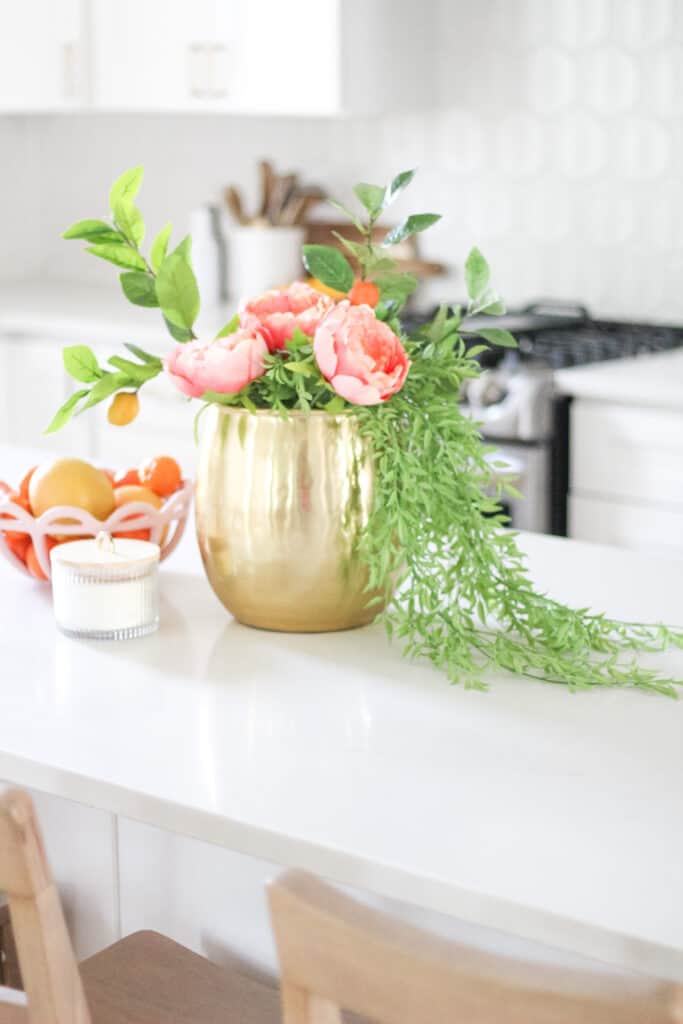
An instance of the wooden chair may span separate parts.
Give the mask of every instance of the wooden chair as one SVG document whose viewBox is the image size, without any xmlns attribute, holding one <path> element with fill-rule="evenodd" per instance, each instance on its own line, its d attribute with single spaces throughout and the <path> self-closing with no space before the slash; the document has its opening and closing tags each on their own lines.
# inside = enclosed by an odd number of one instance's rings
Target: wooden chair
<svg viewBox="0 0 683 1024">
<path fill-rule="evenodd" d="M 6 891 L 26 996 L 0 987 L 0 1024 L 215 1024 L 275 1024 L 281 1020 L 277 990 L 233 971 L 225 971 L 156 932 L 139 932 L 120 941 L 77 966 L 65 924 L 57 889 L 52 881 L 32 802 L 27 794 L 11 790 L 0 797 L 0 890 Z"/>
<path fill-rule="evenodd" d="M 513 962 L 507 958 L 484 954 L 438 938 L 356 903 L 314 878 L 300 872 L 288 872 L 269 886 L 270 911 L 280 960 L 284 1024 L 340 1024 L 342 1008 L 384 1024 L 671 1024 L 683 1021 L 683 988 L 667 983 L 629 980 Z"/>
</svg>

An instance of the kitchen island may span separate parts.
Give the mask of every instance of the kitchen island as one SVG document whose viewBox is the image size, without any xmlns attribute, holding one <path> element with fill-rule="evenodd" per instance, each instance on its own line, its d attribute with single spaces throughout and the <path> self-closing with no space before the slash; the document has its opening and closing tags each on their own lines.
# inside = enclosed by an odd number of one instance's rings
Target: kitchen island
<svg viewBox="0 0 683 1024">
<path fill-rule="evenodd" d="M 257 960 L 259 940 L 250 932 L 244 893 L 285 865 L 297 865 L 401 907 L 418 920 L 456 921 L 510 935 L 615 965 L 683 981 L 683 814 L 683 702 L 626 690 L 569 694 L 565 689 L 499 673 L 491 676 L 488 694 L 452 687 L 428 665 L 406 662 L 377 626 L 346 634 L 290 635 L 255 631 L 233 622 L 210 591 L 191 534 L 162 570 L 162 626 L 156 635 L 124 643 L 75 642 L 55 632 L 48 588 L 0 563 L 0 778 L 67 801 L 65 816 L 47 807 L 48 843 L 65 873 L 65 894 L 87 875 L 83 905 L 109 884 L 108 920 L 113 933 L 170 923 L 181 939 L 187 936 L 186 916 L 202 907 L 203 871 L 215 870 L 203 904 L 240 925 L 225 942 L 197 923 L 195 943 L 217 958 L 243 941 Z M 631 620 L 683 621 L 680 565 L 580 543 L 526 534 L 521 539 L 535 583 L 557 598 Z M 33 454 L 0 448 L 0 475 L 16 479 Z M 683 680 L 683 651 L 647 658 Z M 89 842 L 94 851 L 79 868 L 79 847 Z M 161 910 L 144 903 L 157 886 Z"/>
</svg>

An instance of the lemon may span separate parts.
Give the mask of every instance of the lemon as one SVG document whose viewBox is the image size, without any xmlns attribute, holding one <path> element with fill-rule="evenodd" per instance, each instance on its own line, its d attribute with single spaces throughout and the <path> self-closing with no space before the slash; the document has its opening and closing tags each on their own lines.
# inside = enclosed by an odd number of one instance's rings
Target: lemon
<svg viewBox="0 0 683 1024">
<path fill-rule="evenodd" d="M 133 392 L 119 392 L 113 399 L 108 409 L 107 416 L 109 423 L 118 426 L 124 426 L 129 424 L 137 417 L 140 407 L 140 402 L 137 393 Z"/>
</svg>

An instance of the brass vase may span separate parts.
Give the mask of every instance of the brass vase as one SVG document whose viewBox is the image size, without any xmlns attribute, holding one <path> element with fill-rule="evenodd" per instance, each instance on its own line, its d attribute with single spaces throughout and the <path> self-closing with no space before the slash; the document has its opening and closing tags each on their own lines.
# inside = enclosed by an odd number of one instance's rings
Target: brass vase
<svg viewBox="0 0 683 1024">
<path fill-rule="evenodd" d="M 295 632 L 316 632 L 348 629 L 366 624 L 378 614 L 379 604 L 368 607 L 367 572 L 354 553 L 358 536 L 367 524 L 373 497 L 374 469 L 354 416 L 293 412 L 285 419 L 270 410 L 255 412 L 215 406 L 208 413 L 202 444 L 196 496 L 197 531 L 204 566 L 213 589 L 226 608 L 239 622 L 264 629 Z"/>
</svg>

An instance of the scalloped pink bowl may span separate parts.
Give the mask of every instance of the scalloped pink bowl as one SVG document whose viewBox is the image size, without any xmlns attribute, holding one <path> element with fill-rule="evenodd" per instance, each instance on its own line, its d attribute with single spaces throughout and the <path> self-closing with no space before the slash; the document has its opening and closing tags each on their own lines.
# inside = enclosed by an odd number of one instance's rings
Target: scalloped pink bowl
<svg viewBox="0 0 683 1024">
<path fill-rule="evenodd" d="M 4 530 L 29 535 L 33 542 L 37 559 L 49 581 L 51 570 L 47 540 L 49 536 L 71 537 L 96 536 L 101 530 L 111 534 L 146 529 L 150 529 L 150 542 L 158 543 L 166 527 L 168 532 L 161 547 L 160 560 L 165 560 L 174 550 L 183 536 L 192 500 L 194 485 L 192 480 L 184 479 L 180 488 L 167 498 L 159 510 L 143 502 L 130 502 L 118 508 L 104 521 L 97 520 L 91 514 L 80 508 L 68 506 L 55 506 L 37 517 L 8 499 L 0 500 L 0 553 L 26 575 L 31 575 L 22 561 L 12 552 L 3 535 Z M 65 524 L 67 518 L 72 521 Z"/>
</svg>

